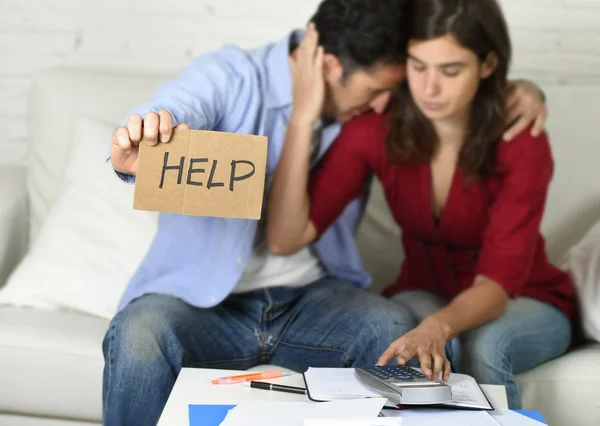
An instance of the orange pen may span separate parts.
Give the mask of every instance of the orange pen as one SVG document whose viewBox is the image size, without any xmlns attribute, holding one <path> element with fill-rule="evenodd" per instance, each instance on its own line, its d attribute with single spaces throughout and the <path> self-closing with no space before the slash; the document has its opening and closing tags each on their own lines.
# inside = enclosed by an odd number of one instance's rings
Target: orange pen
<svg viewBox="0 0 600 426">
<path fill-rule="evenodd" d="M 239 383 L 256 380 L 276 378 L 286 376 L 292 373 L 286 370 L 270 370 L 270 371 L 251 373 L 240 375 L 225 377 L 220 378 L 212 380 L 212 384 L 232 384 Z"/>
</svg>

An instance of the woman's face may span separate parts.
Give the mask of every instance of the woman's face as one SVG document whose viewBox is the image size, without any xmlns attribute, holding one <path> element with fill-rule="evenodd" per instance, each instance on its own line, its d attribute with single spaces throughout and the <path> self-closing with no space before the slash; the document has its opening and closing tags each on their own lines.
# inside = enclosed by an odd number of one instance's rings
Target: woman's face
<svg viewBox="0 0 600 426">
<path fill-rule="evenodd" d="M 484 63 L 480 62 L 474 52 L 459 45 L 452 35 L 446 35 L 432 40 L 410 40 L 408 48 L 409 56 L 407 62 L 407 77 L 410 90 L 415 103 L 425 116 L 431 120 L 446 120 L 463 116 L 470 111 L 471 104 L 477 92 L 481 79 L 490 76 L 495 66 L 495 56 L 491 55 Z"/>
</svg>

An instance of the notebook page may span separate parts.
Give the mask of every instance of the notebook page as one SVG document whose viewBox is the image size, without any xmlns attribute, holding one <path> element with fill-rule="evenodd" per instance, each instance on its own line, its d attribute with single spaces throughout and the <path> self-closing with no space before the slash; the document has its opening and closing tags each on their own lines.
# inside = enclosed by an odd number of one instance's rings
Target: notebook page
<svg viewBox="0 0 600 426">
<path fill-rule="evenodd" d="M 308 391 L 312 399 L 328 401 L 330 400 L 349 399 L 366 398 L 370 397 L 379 398 L 382 396 L 367 388 L 357 379 L 353 368 L 315 368 L 309 367 L 304 375 Z"/>
<path fill-rule="evenodd" d="M 444 405 L 449 405 L 463 407 L 492 409 L 485 395 L 475 380 L 475 379 L 467 375 L 452 373 L 447 383 L 452 386 L 452 393 L 453 401 Z"/>
<path fill-rule="evenodd" d="M 452 393 L 453 401 L 441 405 L 458 407 L 484 409 L 493 409 L 482 390 L 474 378 L 468 375 L 456 373 L 451 373 L 449 379 L 446 383 L 452 387 Z M 421 373 L 423 371 L 419 368 L 413 368 Z"/>
</svg>

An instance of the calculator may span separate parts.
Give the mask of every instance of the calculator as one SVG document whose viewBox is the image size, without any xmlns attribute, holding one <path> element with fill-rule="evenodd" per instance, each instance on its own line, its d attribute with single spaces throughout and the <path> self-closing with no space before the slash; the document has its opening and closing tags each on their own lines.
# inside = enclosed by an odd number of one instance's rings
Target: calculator
<svg viewBox="0 0 600 426">
<path fill-rule="evenodd" d="M 396 403 L 411 405 L 429 405 L 447 403 L 452 401 L 452 393 L 451 386 L 445 383 L 432 380 L 417 370 L 407 366 L 393 365 L 375 366 L 363 369 L 359 368 L 355 368 L 355 374 L 360 381 L 367 387 Z"/>
</svg>

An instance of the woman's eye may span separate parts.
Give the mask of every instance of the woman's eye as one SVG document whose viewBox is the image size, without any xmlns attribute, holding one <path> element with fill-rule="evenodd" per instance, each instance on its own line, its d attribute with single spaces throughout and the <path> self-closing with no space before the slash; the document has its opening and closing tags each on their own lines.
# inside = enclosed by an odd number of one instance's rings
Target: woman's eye
<svg viewBox="0 0 600 426">
<path fill-rule="evenodd" d="M 450 69 L 452 70 L 444 70 L 443 73 L 445 76 L 450 77 L 456 77 L 458 76 L 460 71 L 455 69 Z"/>
<path fill-rule="evenodd" d="M 416 65 L 417 64 L 413 65 L 412 69 L 418 72 L 422 72 L 425 71 L 425 67 L 420 65 Z"/>
</svg>

